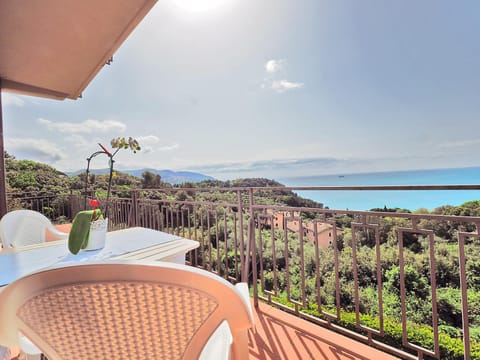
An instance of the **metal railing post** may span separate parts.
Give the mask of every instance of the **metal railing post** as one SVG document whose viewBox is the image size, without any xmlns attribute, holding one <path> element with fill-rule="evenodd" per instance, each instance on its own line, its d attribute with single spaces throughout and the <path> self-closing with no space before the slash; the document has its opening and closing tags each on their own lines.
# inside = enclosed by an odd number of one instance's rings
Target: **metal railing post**
<svg viewBox="0 0 480 360">
<path fill-rule="evenodd" d="M 243 212 L 243 208 L 242 195 L 240 190 L 238 190 L 237 193 L 237 199 L 239 219 L 239 225 L 240 233 L 239 231 L 240 241 L 240 261 L 241 267 L 240 265 L 241 273 L 241 281 L 244 282 L 248 282 L 248 271 L 246 277 L 244 276 L 245 272 L 244 270 L 245 268 L 245 244 L 244 235 Z"/>
<path fill-rule="evenodd" d="M 248 238 L 246 254 L 245 259 L 245 267 L 244 271 L 243 276 L 244 281 L 248 281 L 248 277 L 250 265 L 250 260 L 251 258 L 252 272 L 252 282 L 254 303 L 255 307 L 258 307 L 258 300 L 257 277 L 256 259 L 255 238 L 255 230 L 254 211 L 254 207 L 253 188 L 249 188 L 249 215 L 248 234 Z"/>
<path fill-rule="evenodd" d="M 7 213 L 7 206 L 6 185 L 6 177 L 5 164 L 4 141 L 3 126 L 2 111 L 1 92 L 2 84 L 2 80 L 0 77 L 0 150 L 1 154 L 0 165 L 0 218 Z"/>
<path fill-rule="evenodd" d="M 69 208 L 68 219 L 71 221 L 73 221 L 74 214 L 74 204 L 73 206 L 74 196 L 73 192 L 70 188 L 69 196 L 68 197 L 69 201 L 68 202 Z"/>
<path fill-rule="evenodd" d="M 133 227 L 138 226 L 139 222 L 138 215 L 139 215 L 138 206 L 138 194 L 136 190 L 132 190 L 131 195 L 131 202 L 132 202 L 131 206 L 130 227 Z"/>
</svg>

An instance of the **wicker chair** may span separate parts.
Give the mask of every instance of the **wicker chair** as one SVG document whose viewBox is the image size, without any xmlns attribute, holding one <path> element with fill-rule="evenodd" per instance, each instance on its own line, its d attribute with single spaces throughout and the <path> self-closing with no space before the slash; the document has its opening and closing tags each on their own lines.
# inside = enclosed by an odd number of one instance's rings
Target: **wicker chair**
<svg viewBox="0 0 480 360">
<path fill-rule="evenodd" d="M 10 284 L 0 292 L 0 344 L 12 347 L 19 346 L 19 334 L 26 335 L 50 360 L 73 359 L 203 359 L 248 359 L 248 330 L 253 324 L 253 317 L 246 284 L 234 286 L 220 277 L 209 272 L 185 265 L 157 262 L 138 262 L 110 261 L 52 268 L 28 275 Z"/>
<path fill-rule="evenodd" d="M 18 247 L 45 242 L 46 234 L 47 229 L 54 237 L 61 239 L 66 239 L 68 234 L 57 230 L 46 216 L 38 212 L 30 210 L 14 210 L 4 215 L 0 221 L 0 239 L 4 248 L 8 249 L 12 247 Z"/>
</svg>

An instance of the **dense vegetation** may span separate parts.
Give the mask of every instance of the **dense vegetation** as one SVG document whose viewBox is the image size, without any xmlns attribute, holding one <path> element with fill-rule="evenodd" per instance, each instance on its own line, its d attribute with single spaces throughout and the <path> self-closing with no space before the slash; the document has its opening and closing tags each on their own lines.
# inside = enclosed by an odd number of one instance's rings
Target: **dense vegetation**
<svg viewBox="0 0 480 360">
<path fill-rule="evenodd" d="M 50 166 L 29 160 L 18 160 L 6 153 L 5 156 L 6 182 L 7 188 L 7 192 L 11 193 L 30 192 L 40 193 L 61 192 L 67 192 L 70 187 L 70 180 L 68 176 Z"/>
</svg>

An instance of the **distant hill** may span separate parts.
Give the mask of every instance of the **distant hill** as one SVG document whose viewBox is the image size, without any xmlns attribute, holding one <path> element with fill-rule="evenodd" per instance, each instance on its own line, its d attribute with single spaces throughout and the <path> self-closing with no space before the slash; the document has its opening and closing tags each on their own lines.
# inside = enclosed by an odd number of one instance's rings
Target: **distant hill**
<svg viewBox="0 0 480 360">
<path fill-rule="evenodd" d="M 186 171 L 178 171 L 178 172 L 170 170 L 160 170 L 148 168 L 142 168 L 144 169 L 128 170 L 118 170 L 118 171 L 137 177 L 141 178 L 143 173 L 147 171 L 161 176 L 162 181 L 167 182 L 171 184 L 179 184 L 187 182 L 198 182 L 206 180 L 216 180 L 213 177 L 199 173 Z M 104 169 L 90 169 L 91 173 L 98 175 L 104 174 L 108 174 L 109 170 L 108 167 Z M 86 170 L 80 170 L 82 171 L 77 171 L 67 174 L 70 176 L 78 175 Z"/>
<path fill-rule="evenodd" d="M 160 170 L 145 168 L 147 169 L 129 170 L 121 170 L 121 171 L 137 177 L 141 177 L 143 172 L 148 171 L 161 176 L 162 181 L 167 182 L 173 184 L 179 184 L 187 182 L 198 182 L 206 180 L 216 180 L 213 177 L 199 173 L 186 171 L 178 171 L 178 172 L 170 170 Z"/>
</svg>

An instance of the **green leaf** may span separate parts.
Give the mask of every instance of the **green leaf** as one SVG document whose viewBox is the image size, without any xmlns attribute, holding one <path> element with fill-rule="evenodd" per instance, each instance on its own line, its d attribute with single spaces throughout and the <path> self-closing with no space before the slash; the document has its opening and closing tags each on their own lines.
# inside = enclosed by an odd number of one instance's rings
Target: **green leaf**
<svg viewBox="0 0 480 360">
<path fill-rule="evenodd" d="M 93 210 L 89 210 L 85 211 L 81 211 L 77 213 L 73 221 L 68 240 L 68 245 L 69 251 L 73 254 L 77 254 L 79 251 L 87 246 L 91 222 L 93 217 Z"/>
</svg>

